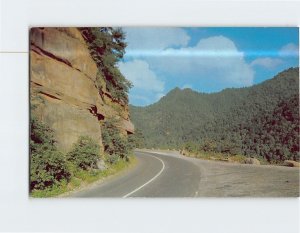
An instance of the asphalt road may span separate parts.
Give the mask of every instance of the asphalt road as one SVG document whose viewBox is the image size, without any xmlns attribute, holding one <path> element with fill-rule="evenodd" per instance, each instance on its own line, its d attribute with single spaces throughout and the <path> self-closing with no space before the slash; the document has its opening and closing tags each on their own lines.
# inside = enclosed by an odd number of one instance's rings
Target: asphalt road
<svg viewBox="0 0 300 233">
<path fill-rule="evenodd" d="M 83 190 L 69 195 L 72 197 L 121 197 L 125 198 L 138 197 L 299 197 L 299 168 L 280 167 L 239 164 L 232 164 L 224 162 L 209 161 L 185 157 L 175 152 L 155 152 L 137 151 L 136 155 L 138 162 L 134 168 L 121 173 Z"/>
</svg>

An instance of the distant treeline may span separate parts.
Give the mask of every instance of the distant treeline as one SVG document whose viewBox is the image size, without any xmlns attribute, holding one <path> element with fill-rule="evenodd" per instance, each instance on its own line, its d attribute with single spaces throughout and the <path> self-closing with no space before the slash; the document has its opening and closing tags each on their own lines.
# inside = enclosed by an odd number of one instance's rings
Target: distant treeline
<svg viewBox="0 0 300 233">
<path fill-rule="evenodd" d="M 226 89 L 218 93 L 208 94 L 195 92 L 190 89 L 181 90 L 176 87 L 158 102 L 146 107 L 138 107 L 130 106 L 131 118 L 136 127 L 140 129 L 145 139 L 144 147 L 153 148 L 174 148 L 179 149 L 191 147 L 198 148 L 205 151 L 220 152 L 228 154 L 238 154 L 262 158 L 272 162 L 278 162 L 288 159 L 299 160 L 299 68 L 291 68 L 278 74 L 274 78 L 252 87 L 235 89 Z"/>
</svg>

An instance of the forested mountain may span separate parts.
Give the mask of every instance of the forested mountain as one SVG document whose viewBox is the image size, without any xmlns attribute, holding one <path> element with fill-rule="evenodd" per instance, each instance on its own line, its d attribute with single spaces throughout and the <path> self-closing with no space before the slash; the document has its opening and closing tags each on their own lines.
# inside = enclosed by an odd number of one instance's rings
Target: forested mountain
<svg viewBox="0 0 300 233">
<path fill-rule="evenodd" d="M 145 137 L 145 146 L 151 148 L 181 148 L 187 143 L 212 151 L 250 156 L 260 156 L 273 162 L 289 159 L 299 160 L 299 68 L 291 68 L 280 73 L 273 78 L 262 83 L 251 87 L 234 89 L 230 88 L 217 93 L 208 94 L 196 92 L 190 89 L 182 89 L 176 88 L 171 91 L 157 103 L 144 107 L 129 106 L 132 121 Z"/>
</svg>

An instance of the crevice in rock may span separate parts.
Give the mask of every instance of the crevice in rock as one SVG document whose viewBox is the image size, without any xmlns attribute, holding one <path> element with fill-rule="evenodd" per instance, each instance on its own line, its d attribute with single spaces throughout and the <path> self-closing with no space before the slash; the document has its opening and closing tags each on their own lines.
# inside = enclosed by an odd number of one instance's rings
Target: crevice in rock
<svg viewBox="0 0 300 233">
<path fill-rule="evenodd" d="M 73 68 L 70 62 L 66 60 L 56 56 L 53 54 L 37 46 L 32 42 L 31 41 L 31 45 L 37 48 L 40 52 L 40 53 L 38 52 L 40 55 L 41 53 L 47 56 L 52 58 L 53 59 L 58 60 L 56 61 L 62 62 L 71 67 L 72 68 Z M 37 52 L 33 47 L 32 50 L 33 50 L 36 52 Z"/>
<path fill-rule="evenodd" d="M 97 108 L 94 104 L 92 107 L 88 109 L 90 112 L 92 114 L 97 117 L 98 121 L 103 120 L 104 120 L 105 117 L 101 114 L 100 115 L 97 111 Z"/>
<path fill-rule="evenodd" d="M 81 70 L 72 66 L 72 65 L 68 60 L 58 57 L 51 53 L 45 50 L 44 50 L 36 45 L 32 42 L 31 43 L 31 47 L 30 49 L 40 55 L 45 55 L 55 60 L 63 63 L 67 65 L 73 69 L 74 69 L 80 72 L 93 82 L 96 85 L 94 80 L 89 76 Z"/>
<path fill-rule="evenodd" d="M 32 83 L 38 86 L 44 86 L 40 84 L 35 82 L 31 81 Z"/>
<path fill-rule="evenodd" d="M 54 99 L 61 100 L 61 99 L 55 96 L 48 93 L 47 93 L 40 91 L 40 94 L 42 94 Z"/>
</svg>

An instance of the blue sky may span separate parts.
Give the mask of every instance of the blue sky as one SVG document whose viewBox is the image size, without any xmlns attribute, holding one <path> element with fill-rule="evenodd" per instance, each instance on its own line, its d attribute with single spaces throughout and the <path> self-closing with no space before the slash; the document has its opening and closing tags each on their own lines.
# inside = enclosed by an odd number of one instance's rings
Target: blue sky
<svg viewBox="0 0 300 233">
<path fill-rule="evenodd" d="M 130 105 L 145 106 L 156 102 L 174 88 L 190 88 L 196 91 L 210 93 L 220 91 L 226 88 L 251 86 L 272 77 L 282 70 L 299 65 L 299 35 L 298 28 L 293 27 L 287 28 L 237 28 L 224 27 L 220 28 L 170 28 L 132 27 L 123 29 L 126 34 L 126 40 L 127 44 L 126 53 L 123 60 L 118 63 L 121 71 L 134 85 L 129 94 Z"/>
</svg>

